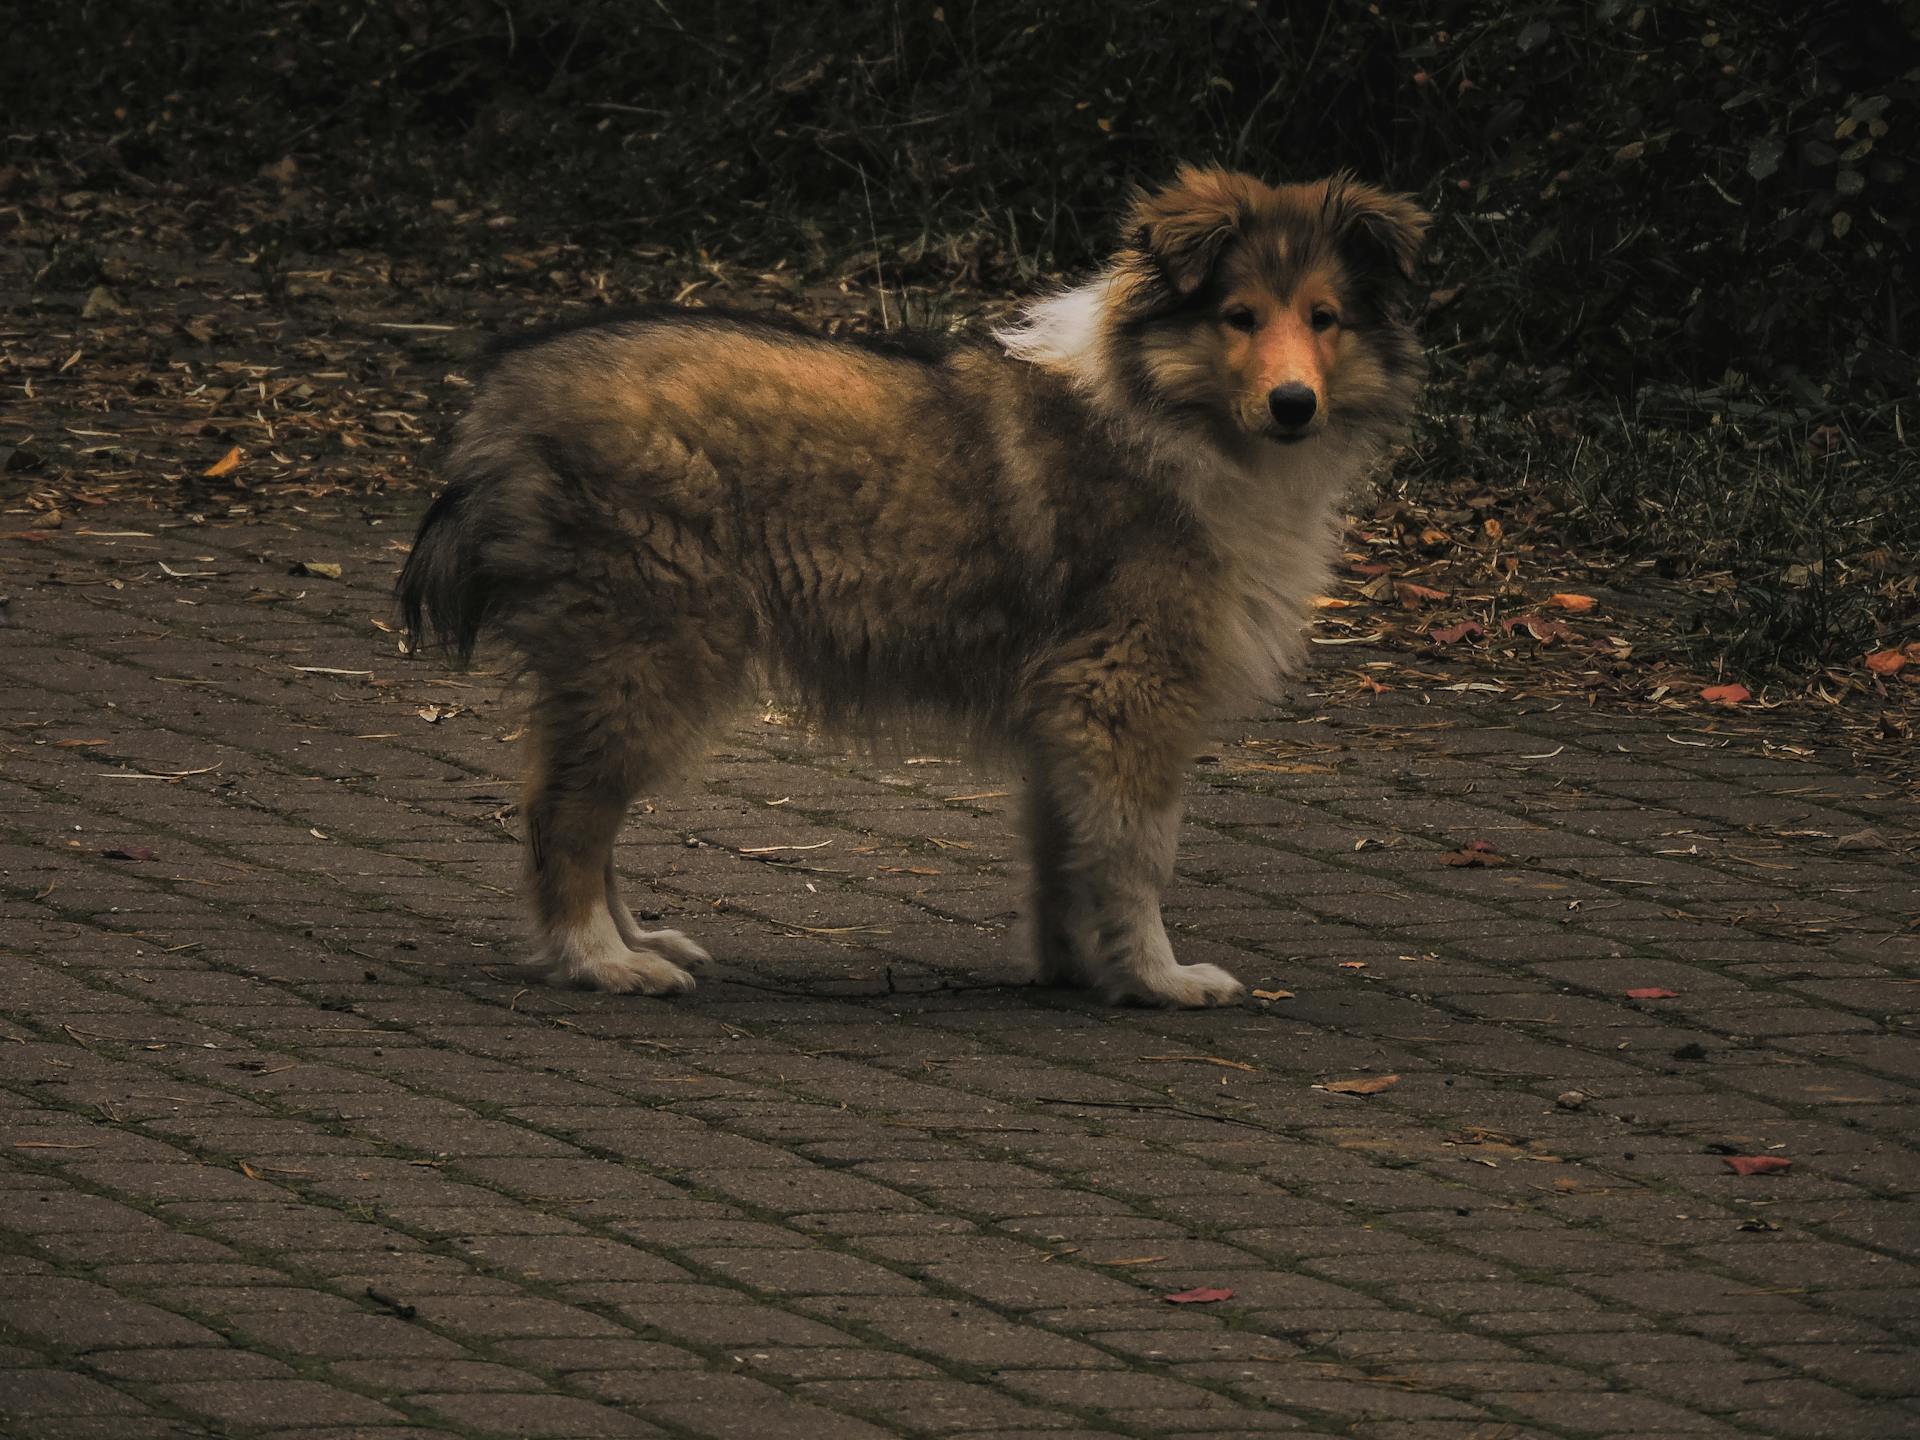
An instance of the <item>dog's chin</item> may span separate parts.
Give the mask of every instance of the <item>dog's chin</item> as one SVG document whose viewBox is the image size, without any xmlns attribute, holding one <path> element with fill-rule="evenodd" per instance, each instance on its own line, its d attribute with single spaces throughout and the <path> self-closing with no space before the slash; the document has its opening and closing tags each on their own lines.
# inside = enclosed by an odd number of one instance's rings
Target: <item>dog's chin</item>
<svg viewBox="0 0 1920 1440">
<path fill-rule="evenodd" d="M 1263 428 L 1259 437 L 1281 448 L 1296 448 L 1318 439 L 1324 434 L 1324 429 L 1320 427 L 1302 430 L 1283 430 L 1276 427 L 1269 426 Z"/>
</svg>

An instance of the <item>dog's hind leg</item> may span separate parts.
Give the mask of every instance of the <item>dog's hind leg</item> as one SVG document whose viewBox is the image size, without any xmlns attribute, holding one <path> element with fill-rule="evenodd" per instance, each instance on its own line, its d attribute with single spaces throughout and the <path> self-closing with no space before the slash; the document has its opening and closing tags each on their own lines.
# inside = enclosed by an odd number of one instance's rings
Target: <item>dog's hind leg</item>
<svg viewBox="0 0 1920 1440">
<path fill-rule="evenodd" d="M 702 948 L 676 930 L 643 931 L 619 897 L 612 856 L 614 840 L 634 796 L 677 774 L 696 752 L 709 721 L 738 684 L 743 667 L 733 653 L 721 654 L 710 641 L 731 628 L 717 621 L 703 637 L 685 620 L 671 631 L 588 648 L 561 647 L 535 661 L 536 689 L 528 730 L 533 753 L 523 804 L 527 835 L 526 889 L 536 928 L 536 961 L 551 983 L 614 991 L 669 995 L 693 987 L 685 966 L 708 958 Z M 568 671 L 552 661 L 558 653 L 580 656 Z"/>
</svg>

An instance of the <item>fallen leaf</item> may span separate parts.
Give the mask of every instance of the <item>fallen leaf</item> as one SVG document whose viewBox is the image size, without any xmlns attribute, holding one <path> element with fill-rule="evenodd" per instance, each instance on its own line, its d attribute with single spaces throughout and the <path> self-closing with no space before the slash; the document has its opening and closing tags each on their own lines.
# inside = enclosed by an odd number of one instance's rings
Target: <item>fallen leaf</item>
<svg viewBox="0 0 1920 1440">
<path fill-rule="evenodd" d="M 1446 592 L 1409 581 L 1395 581 L 1393 587 L 1401 608 L 1414 609 L 1425 603 L 1440 601 L 1448 598 Z"/>
<path fill-rule="evenodd" d="M 289 573 L 338 580 L 342 575 L 342 567 L 338 562 L 300 561 L 291 568 Z"/>
<path fill-rule="evenodd" d="M 1555 593 L 1548 598 L 1547 604 L 1575 613 L 1585 613 L 1594 609 L 1597 603 L 1595 597 L 1576 593 Z"/>
<path fill-rule="evenodd" d="M 244 450 L 238 446 L 233 446 L 220 459 L 216 461 L 203 472 L 204 478 L 216 478 L 227 475 L 237 469 L 244 458 Z"/>
<path fill-rule="evenodd" d="M 96 286 L 90 292 L 82 308 L 81 318 L 85 320 L 99 320 L 123 313 L 125 308 L 106 286 Z"/>
<path fill-rule="evenodd" d="M 1836 837 L 1834 847 L 1841 850 L 1877 850 L 1891 848 L 1886 839 L 1879 831 L 1871 827 Z"/>
<path fill-rule="evenodd" d="M 1128 1267 L 1148 1265 L 1166 1260 L 1168 1257 L 1164 1255 L 1147 1255 L 1143 1256 L 1103 1259 L 1090 1257 L 1090 1263 L 1112 1267 Z"/>
<path fill-rule="evenodd" d="M 1869 671 L 1882 675 L 1894 675 L 1905 667 L 1908 658 L 1903 650 L 1888 649 L 1866 655 L 1864 663 Z"/>
<path fill-rule="evenodd" d="M 128 846 L 100 852 L 104 858 L 129 861 L 151 861 L 157 858 L 156 853 L 152 849 L 142 846 Z"/>
<path fill-rule="evenodd" d="M 1448 852 L 1443 858 L 1447 866 L 1475 868 L 1503 866 L 1511 862 L 1489 842 L 1482 840 L 1471 840 L 1458 851 Z"/>
<path fill-rule="evenodd" d="M 1322 1083 L 1313 1087 L 1335 1093 L 1344 1094 L 1369 1095 L 1381 1092 L 1399 1082 L 1401 1077 L 1398 1073 L 1389 1075 L 1367 1076 Z"/>
<path fill-rule="evenodd" d="M 1350 969 L 1363 969 L 1367 968 L 1367 962 L 1363 961 L 1349 961 L 1345 962 L 1339 962 L 1339 968 Z"/>
<path fill-rule="evenodd" d="M 1452 625 L 1433 629 L 1428 633 L 1434 644 L 1443 646 L 1455 644 L 1464 639 L 1481 637 L 1485 634 L 1483 627 L 1473 620 L 1464 620 Z"/>
<path fill-rule="evenodd" d="M 1657 999 L 1678 998 L 1678 992 L 1661 987 L 1642 987 L 1625 990 L 1625 995 L 1629 998 L 1646 1000 L 1651 999 Z"/>
<path fill-rule="evenodd" d="M 1505 618 L 1502 623 L 1502 629 L 1510 635 L 1519 629 L 1523 629 L 1542 645 L 1570 641 L 1580 638 L 1578 633 L 1563 622 L 1543 615 L 1532 614 Z"/>
<path fill-rule="evenodd" d="M 1273 1001 L 1290 998 L 1294 998 L 1294 992 L 1283 989 L 1274 989 L 1270 990 L 1256 989 L 1251 992 L 1253 997 L 1265 1001 Z"/>
<path fill-rule="evenodd" d="M 1731 706 L 1740 704 L 1751 698 L 1751 692 L 1742 685 L 1734 683 L 1707 687 L 1701 691 L 1701 698 L 1707 701 Z"/>
<path fill-rule="evenodd" d="M 1722 1157 L 1724 1163 L 1738 1175 L 1749 1176 L 1782 1173 L 1794 1164 L 1789 1158 L 1778 1156 L 1754 1156 L 1735 1155 Z"/>
<path fill-rule="evenodd" d="M 1234 1290 L 1223 1288 L 1199 1287 L 1183 1291 L 1164 1295 L 1162 1300 L 1172 1304 L 1198 1304 L 1215 1303 L 1233 1298 Z"/>
<path fill-rule="evenodd" d="M 110 741 L 103 739 L 66 739 L 53 742 L 54 748 L 72 748 L 106 746 Z"/>
</svg>

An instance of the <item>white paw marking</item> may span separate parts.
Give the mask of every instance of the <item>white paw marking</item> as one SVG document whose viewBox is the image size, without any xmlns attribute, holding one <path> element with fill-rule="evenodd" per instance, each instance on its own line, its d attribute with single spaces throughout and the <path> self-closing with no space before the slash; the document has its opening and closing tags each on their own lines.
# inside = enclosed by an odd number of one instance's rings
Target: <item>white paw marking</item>
<svg viewBox="0 0 1920 1440">
<path fill-rule="evenodd" d="M 1104 988 L 1107 1000 L 1116 1004 L 1132 1003 L 1173 1008 L 1199 1008 L 1234 1003 L 1244 992 L 1244 985 L 1223 969 L 1211 964 L 1174 964 L 1110 980 Z"/>
<path fill-rule="evenodd" d="M 708 961 L 708 952 L 676 930 L 632 933 L 631 943 L 619 936 L 609 916 L 602 923 L 549 941 L 540 960 L 547 983 L 561 987 L 661 996 L 682 993 L 695 987 L 695 980 L 681 965 Z"/>
</svg>

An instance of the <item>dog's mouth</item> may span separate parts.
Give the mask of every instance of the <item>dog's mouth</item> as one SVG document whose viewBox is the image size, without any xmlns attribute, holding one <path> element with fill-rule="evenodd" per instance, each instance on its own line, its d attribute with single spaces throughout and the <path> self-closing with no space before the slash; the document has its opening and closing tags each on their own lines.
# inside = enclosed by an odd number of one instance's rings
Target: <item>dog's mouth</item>
<svg viewBox="0 0 1920 1440">
<path fill-rule="evenodd" d="M 1269 428 L 1265 433 L 1265 438 L 1275 443 L 1288 446 L 1297 445 L 1317 437 L 1319 432 L 1314 430 L 1281 430 Z"/>
</svg>

